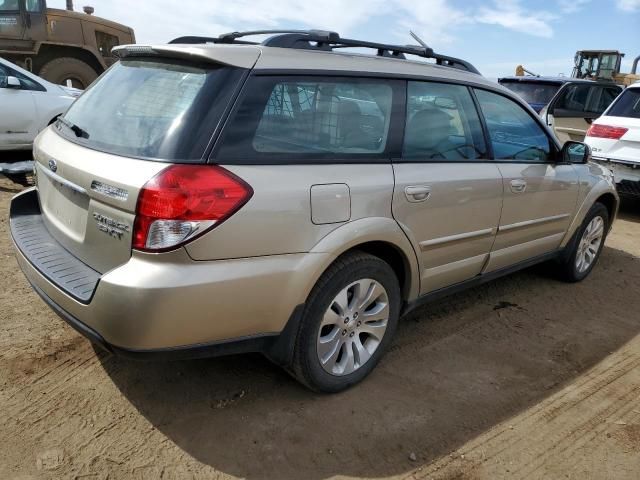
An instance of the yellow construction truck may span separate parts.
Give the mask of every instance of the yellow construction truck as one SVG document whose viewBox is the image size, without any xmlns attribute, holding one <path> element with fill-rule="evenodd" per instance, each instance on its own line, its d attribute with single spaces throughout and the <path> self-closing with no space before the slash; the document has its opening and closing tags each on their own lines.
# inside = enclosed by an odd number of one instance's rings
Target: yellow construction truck
<svg viewBox="0 0 640 480">
<path fill-rule="evenodd" d="M 67 10 L 47 8 L 46 0 L 0 0 L 0 56 L 52 82 L 83 89 L 116 60 L 111 54 L 112 48 L 119 45 L 136 43 L 133 28 L 95 16 L 93 7 L 84 7 L 83 12 L 74 12 L 72 0 L 67 0 Z"/>
<path fill-rule="evenodd" d="M 640 76 L 637 72 L 640 61 L 640 56 L 636 57 L 633 63 L 630 73 L 621 73 L 621 64 L 625 54 L 615 50 L 583 50 L 576 53 L 572 77 L 576 78 L 598 80 L 609 80 L 619 85 L 628 86 L 640 80 Z"/>
<path fill-rule="evenodd" d="M 573 78 L 602 81 L 611 81 L 618 85 L 625 87 L 634 83 L 640 81 L 640 75 L 638 72 L 638 68 L 640 61 L 640 56 L 636 57 L 632 65 L 630 73 L 621 73 L 621 65 L 625 54 L 615 50 L 582 50 L 575 53 L 574 66 L 571 77 Z M 515 75 L 519 77 L 528 76 L 538 76 L 534 73 L 529 71 L 522 65 L 517 65 Z"/>
</svg>

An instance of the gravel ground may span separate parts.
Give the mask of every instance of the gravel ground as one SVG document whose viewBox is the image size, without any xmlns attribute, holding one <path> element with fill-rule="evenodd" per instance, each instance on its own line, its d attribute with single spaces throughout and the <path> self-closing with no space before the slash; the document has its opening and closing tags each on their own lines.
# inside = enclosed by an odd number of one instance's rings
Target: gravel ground
<svg viewBox="0 0 640 480">
<path fill-rule="evenodd" d="M 127 361 L 95 349 L 53 314 L 31 290 L 18 268 L 10 246 L 7 216 L 8 200 L 20 186 L 0 179 L 0 356 L 0 478 L 173 479 L 194 478 L 303 479 L 316 480 L 335 477 L 376 478 L 603 478 L 638 479 L 640 461 L 640 204 L 626 204 L 595 272 L 582 284 L 568 285 L 556 281 L 545 267 L 535 268 L 443 300 L 415 312 L 401 322 L 394 345 L 374 373 L 361 385 L 340 395 L 326 396 L 310 393 L 260 356 L 252 355 L 186 362 L 146 363 Z"/>
</svg>

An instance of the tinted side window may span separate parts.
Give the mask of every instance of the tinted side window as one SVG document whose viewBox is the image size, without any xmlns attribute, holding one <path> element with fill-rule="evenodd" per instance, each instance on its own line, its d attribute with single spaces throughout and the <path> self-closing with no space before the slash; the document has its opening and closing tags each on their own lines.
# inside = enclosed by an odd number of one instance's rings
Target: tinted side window
<svg viewBox="0 0 640 480">
<path fill-rule="evenodd" d="M 463 86 L 424 82 L 408 82 L 407 114 L 403 152 L 403 157 L 410 159 L 461 161 L 486 157 L 487 150 L 480 121 L 469 90 Z"/>
<path fill-rule="evenodd" d="M 583 112 L 587 111 L 587 104 L 589 99 L 589 95 L 592 87 L 588 85 L 570 85 L 563 90 L 555 105 L 555 108 L 561 110 L 568 110 L 574 112 Z"/>
<path fill-rule="evenodd" d="M 388 82 L 378 80 L 299 77 L 252 77 L 246 89 L 247 94 L 231 122 L 225 130 L 217 157 L 227 160 L 242 159 L 244 163 L 284 163 L 289 159 L 322 159 L 381 156 L 386 151 L 391 123 L 393 88 Z"/>
<path fill-rule="evenodd" d="M 604 112 L 620 93 L 622 91 L 616 88 L 610 87 L 598 87 L 599 93 L 594 100 L 590 109 L 591 112 L 601 114 Z"/>
<path fill-rule="evenodd" d="M 549 160 L 551 156 L 551 147 L 550 140 L 543 128 L 539 125 L 525 109 L 515 102 L 501 95 L 482 90 L 476 90 L 476 94 L 486 121 L 488 130 L 492 144 L 495 160 L 516 160 L 524 162 L 544 162 Z"/>
</svg>

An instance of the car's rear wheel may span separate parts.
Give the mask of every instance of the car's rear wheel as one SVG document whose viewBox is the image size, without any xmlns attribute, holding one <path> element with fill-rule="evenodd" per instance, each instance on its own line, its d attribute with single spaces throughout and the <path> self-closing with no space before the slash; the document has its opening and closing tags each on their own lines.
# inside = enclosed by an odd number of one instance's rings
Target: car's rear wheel
<svg viewBox="0 0 640 480">
<path fill-rule="evenodd" d="M 577 282 L 582 280 L 588 276 L 595 266 L 601 254 L 609 227 L 609 214 L 607 208 L 600 203 L 596 203 L 589 211 L 570 244 L 570 248 L 561 264 L 561 268 L 560 272 L 563 279 L 572 282 Z"/>
<path fill-rule="evenodd" d="M 364 379 L 377 364 L 393 336 L 400 312 L 401 295 L 398 280 L 392 268 L 380 258 L 365 253 L 355 252 L 340 258 L 324 273 L 309 296 L 296 342 L 294 354 L 293 373 L 303 383 L 313 390 L 324 392 L 336 392 L 346 389 Z"/>
</svg>

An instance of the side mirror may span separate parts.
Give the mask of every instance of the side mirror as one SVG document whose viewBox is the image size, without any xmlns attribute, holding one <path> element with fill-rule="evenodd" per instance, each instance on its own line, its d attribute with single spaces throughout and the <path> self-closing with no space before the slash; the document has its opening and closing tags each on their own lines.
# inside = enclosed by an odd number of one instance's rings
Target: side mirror
<svg viewBox="0 0 640 480">
<path fill-rule="evenodd" d="M 581 164 L 585 164 L 591 161 L 592 153 L 591 147 L 583 142 L 567 141 L 562 148 L 561 155 L 562 161 L 568 163 Z"/>
<path fill-rule="evenodd" d="M 13 89 L 21 89 L 22 87 L 20 80 L 16 77 L 12 76 L 8 76 L 7 78 L 6 76 L 6 82 L 4 86 L 4 88 Z"/>
</svg>

